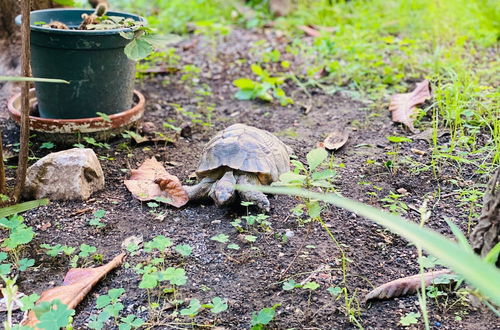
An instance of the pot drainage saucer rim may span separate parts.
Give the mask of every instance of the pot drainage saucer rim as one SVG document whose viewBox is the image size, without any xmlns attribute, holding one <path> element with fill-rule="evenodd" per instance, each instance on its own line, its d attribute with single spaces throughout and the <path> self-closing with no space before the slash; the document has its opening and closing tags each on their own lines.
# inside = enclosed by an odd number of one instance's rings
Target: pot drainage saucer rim
<svg viewBox="0 0 500 330">
<path fill-rule="evenodd" d="M 101 117 L 97 117 L 78 119 L 48 119 L 30 115 L 30 130 L 43 134 L 44 138 L 70 143 L 77 140 L 79 136 L 91 136 L 99 140 L 108 139 L 112 134 L 116 134 L 131 127 L 142 118 L 145 107 L 145 97 L 138 91 L 134 89 L 134 104 L 132 108 L 126 110 L 109 116 L 110 122 Z M 11 118 L 19 125 L 21 118 L 20 106 L 21 104 L 21 94 L 19 93 L 10 98 L 8 105 L 8 110 Z M 30 109 L 33 109 L 36 103 L 35 89 L 30 89 L 29 95 L 30 103 Z"/>
</svg>

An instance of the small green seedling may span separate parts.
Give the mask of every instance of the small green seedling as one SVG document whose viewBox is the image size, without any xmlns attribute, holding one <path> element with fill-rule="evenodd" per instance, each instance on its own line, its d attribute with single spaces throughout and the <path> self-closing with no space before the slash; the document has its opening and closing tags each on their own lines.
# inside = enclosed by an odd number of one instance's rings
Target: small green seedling
<svg viewBox="0 0 500 330">
<path fill-rule="evenodd" d="M 51 142 L 44 142 L 44 144 L 43 142 L 39 148 L 40 149 L 49 149 L 49 150 L 54 148 L 55 146 L 55 144 Z"/>
<path fill-rule="evenodd" d="M 420 313 L 419 313 L 412 312 L 408 313 L 402 317 L 401 318 L 399 322 L 402 326 L 408 326 L 419 323 L 418 322 L 418 318 L 419 319 L 421 315 Z"/>
<path fill-rule="evenodd" d="M 100 229 L 106 226 L 106 224 L 101 222 L 102 218 L 106 215 L 107 212 L 104 210 L 100 209 L 93 213 L 93 217 L 89 220 L 89 225 L 96 227 L 98 229 Z"/>
<path fill-rule="evenodd" d="M 64 254 L 66 256 L 70 256 L 75 252 L 76 248 L 74 247 L 58 244 L 54 245 L 50 245 L 45 243 L 40 245 L 40 247 L 46 250 L 45 253 L 50 256 L 53 257 Z"/>
<path fill-rule="evenodd" d="M 69 309 L 68 306 L 63 303 L 58 299 L 48 302 L 42 302 L 34 306 L 33 309 L 37 318 L 39 321 L 36 325 L 37 328 L 42 329 L 56 329 L 65 328 L 71 324 L 72 317 L 75 313 L 74 309 Z"/>
<path fill-rule="evenodd" d="M 221 233 L 222 234 L 219 234 L 210 238 L 212 240 L 222 243 L 227 243 L 229 240 L 229 236 L 225 234 Z"/>
<path fill-rule="evenodd" d="M 258 77 L 258 81 L 246 78 L 242 78 L 234 80 L 233 83 L 239 89 L 235 95 L 238 100 L 249 100 L 258 99 L 270 102 L 275 98 L 279 101 L 280 105 L 285 106 L 289 104 L 293 104 L 293 100 L 287 96 L 284 90 L 279 86 L 283 85 L 287 78 L 287 76 L 272 76 L 265 70 L 261 66 L 256 64 L 252 64 L 251 67 L 253 73 Z"/>
<path fill-rule="evenodd" d="M 265 308 L 261 309 L 258 313 L 254 312 L 253 311 L 251 322 L 251 330 L 260 330 L 264 329 L 264 326 L 270 323 L 274 318 L 276 313 L 276 309 L 282 304 L 278 303 L 269 308 Z"/>
<path fill-rule="evenodd" d="M 187 244 L 180 244 L 175 247 L 175 251 L 181 255 L 181 256 L 186 257 L 192 254 L 193 249 L 194 248 Z"/>
</svg>

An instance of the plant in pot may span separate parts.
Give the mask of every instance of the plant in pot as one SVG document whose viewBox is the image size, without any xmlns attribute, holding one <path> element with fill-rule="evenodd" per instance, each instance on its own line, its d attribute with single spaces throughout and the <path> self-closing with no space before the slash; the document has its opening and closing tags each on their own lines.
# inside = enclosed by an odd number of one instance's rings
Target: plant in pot
<svg viewBox="0 0 500 330">
<path fill-rule="evenodd" d="M 99 7 L 94 11 L 90 10 L 66 8 L 39 10 L 30 12 L 31 61 L 32 73 L 37 77 L 64 79 L 70 84 L 53 84 L 42 82 L 35 82 L 36 99 L 38 106 L 39 117 L 32 117 L 32 129 L 48 133 L 54 129 L 59 133 L 88 133 L 92 131 L 127 126 L 140 119 L 144 110 L 144 98 L 138 91 L 134 91 L 135 61 L 149 55 L 158 39 L 148 28 L 144 27 L 145 21 L 142 17 L 128 13 L 114 12 L 106 12 Z M 11 115 L 17 120 L 18 101 L 15 96 L 8 105 Z M 18 16 L 15 21 L 20 24 L 22 17 Z"/>
</svg>

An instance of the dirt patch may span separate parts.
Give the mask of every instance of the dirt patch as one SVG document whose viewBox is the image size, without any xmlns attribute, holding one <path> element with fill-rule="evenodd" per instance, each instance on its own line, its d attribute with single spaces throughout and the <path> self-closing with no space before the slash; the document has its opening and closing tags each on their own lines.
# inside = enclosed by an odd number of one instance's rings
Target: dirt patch
<svg viewBox="0 0 500 330">
<path fill-rule="evenodd" d="M 454 192 L 458 187 L 446 180 L 453 175 L 459 184 L 485 183 L 485 179 L 475 175 L 471 168 L 446 166 L 437 176 L 423 166 L 429 162 L 429 144 L 419 139 L 398 148 L 397 161 L 390 172 L 384 165 L 394 148 L 385 137 L 393 135 L 408 135 L 405 131 L 391 122 L 386 107 L 375 108 L 350 97 L 347 92 L 327 93 L 313 89 L 311 99 L 300 91 L 294 94 L 295 104 L 286 107 L 255 101 L 237 101 L 233 96 L 235 90 L 231 83 L 234 79 L 251 76 L 248 64 L 241 60 L 253 61 L 252 42 L 264 39 L 274 46 L 283 41 L 268 33 L 235 31 L 219 43 L 215 52 L 209 51 L 211 43 L 198 38 L 187 41 L 178 50 L 182 64 L 191 64 L 201 68 L 200 80 L 191 85 L 181 79 L 182 73 L 154 76 L 138 81 L 137 88 L 144 92 L 147 99 L 146 119 L 159 125 L 166 122 L 178 125 L 190 121 L 178 108 L 201 114 L 203 122 L 211 122 L 212 126 L 204 126 L 191 122 L 192 134 L 186 138 L 180 138 L 173 144 L 134 145 L 120 137 L 109 141 L 110 149 L 97 148 L 106 178 L 106 188 L 85 202 L 55 202 L 24 214 L 28 224 L 36 228 L 37 236 L 25 254 L 36 260 L 36 266 L 19 276 L 20 291 L 27 293 L 38 292 L 60 283 L 68 267 L 67 259 L 47 257 L 38 246 L 44 243 L 77 246 L 84 243 L 96 246 L 106 261 L 121 251 L 121 242 L 130 235 L 141 236 L 147 241 L 158 235 L 169 237 L 176 244 L 190 244 L 193 248 L 192 255 L 184 259 L 174 254 L 166 255 L 167 265 L 183 266 L 189 281 L 176 293 L 179 299 L 197 298 L 204 303 L 216 296 L 228 299 L 229 309 L 216 317 L 205 310 L 194 319 L 196 324 L 213 324 L 230 329 L 249 328 L 252 312 L 280 303 L 272 329 L 334 329 L 355 328 L 346 315 L 346 302 L 341 299 L 335 300 L 325 289 L 341 285 L 342 275 L 339 250 L 318 223 L 302 223 L 289 211 L 298 203 L 295 198 L 282 196 L 271 198 L 270 231 L 253 225 L 244 233 L 258 237 L 255 243 L 244 242 L 230 222 L 247 213 L 243 207 L 220 209 L 211 204 L 189 204 L 181 209 L 161 208 L 165 218 L 160 222 L 147 205 L 132 198 L 122 182 L 128 177 L 127 171 L 153 156 L 168 165 L 167 170 L 185 182 L 196 168 L 203 146 L 217 131 L 234 123 L 245 123 L 273 132 L 292 148 L 299 159 L 304 160 L 305 154 L 337 126 L 348 126 L 352 131 L 349 141 L 334 157 L 339 171 L 334 187 L 344 196 L 382 207 L 380 199 L 403 187 L 408 193 L 399 200 L 418 207 L 426 197 L 431 199 L 432 217 L 427 225 L 443 233 L 451 235 L 443 219 L 450 218 L 466 231 L 469 205 L 462 205 Z M 368 220 L 334 207 L 326 207 L 323 218 L 351 261 L 348 265 L 347 281 L 350 294 L 360 300 L 374 285 L 418 272 L 416 248 Z M 91 314 L 96 314 L 95 298 L 109 289 L 123 287 L 126 291 L 124 302 L 126 312 L 148 319 L 148 295 L 137 287 L 140 279 L 131 266 L 148 259 L 145 253 L 127 258 L 128 265 L 113 272 L 99 284 L 77 309 L 75 329 L 85 328 Z M 431 326 L 437 329 L 493 329 L 496 320 L 493 314 L 462 305 L 456 295 L 450 294 L 447 300 L 429 301 Z M 400 317 L 409 312 L 418 312 L 417 297 L 411 296 L 361 306 L 360 322 L 365 328 L 380 329 L 397 328 Z M 305 290 L 282 291 L 280 281 L 291 277 L 298 283 L 307 279 L 316 281 L 321 287 L 312 293 Z M 103 229 L 98 230 L 88 225 L 89 214 L 100 209 L 106 210 Z M 230 250 L 209 238 L 222 233 L 228 235 L 231 242 L 240 244 L 240 250 Z M 2 122 L 6 141 L 11 144 L 16 141 L 18 130 L 9 120 Z M 168 310 L 156 325 L 157 329 L 188 328 L 192 325 L 174 325 L 168 316 L 173 310 Z M 48 152 L 38 148 L 43 141 L 34 140 L 33 152 L 39 158 Z M 408 219 L 419 221 L 419 214 L 409 209 Z M 199 87 L 204 84 L 210 95 L 200 96 Z M 304 104 L 312 104 L 310 113 L 304 115 Z M 428 152 L 422 156 L 411 152 L 412 148 Z M 76 211 L 89 208 L 89 212 L 74 215 Z M 437 189 L 441 189 L 441 198 L 433 197 Z M 179 321 L 190 323 L 189 317 L 181 317 Z M 293 90 L 290 84 L 284 88 L 291 94 Z"/>
</svg>

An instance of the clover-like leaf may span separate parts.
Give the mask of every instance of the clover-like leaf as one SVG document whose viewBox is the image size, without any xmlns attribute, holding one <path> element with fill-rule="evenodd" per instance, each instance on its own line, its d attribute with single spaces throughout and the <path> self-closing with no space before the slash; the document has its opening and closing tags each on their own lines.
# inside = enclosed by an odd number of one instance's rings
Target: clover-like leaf
<svg viewBox="0 0 500 330">
<path fill-rule="evenodd" d="M 225 243 L 229 241 L 229 236 L 225 234 L 221 233 L 222 234 L 219 234 L 210 238 L 210 239 L 221 243 Z"/>
<path fill-rule="evenodd" d="M 187 244 L 180 244 L 175 247 L 175 251 L 182 255 L 184 257 L 186 257 L 192 254 L 193 249 L 194 248 Z"/>
<path fill-rule="evenodd" d="M 187 281 L 187 277 L 184 269 L 180 268 L 168 267 L 162 274 L 164 279 L 169 281 L 172 285 L 179 285 L 177 286 L 185 285 Z"/>
<path fill-rule="evenodd" d="M 191 299 L 190 303 L 188 307 L 188 308 L 181 309 L 180 312 L 181 315 L 186 315 L 192 317 L 193 317 L 198 313 L 202 306 L 201 305 L 199 300 L 197 299 Z"/>
<path fill-rule="evenodd" d="M 214 297 L 212 300 L 212 304 L 211 313 L 216 314 L 220 313 L 227 310 L 228 309 L 228 305 L 226 300 L 219 297 Z"/>
</svg>

